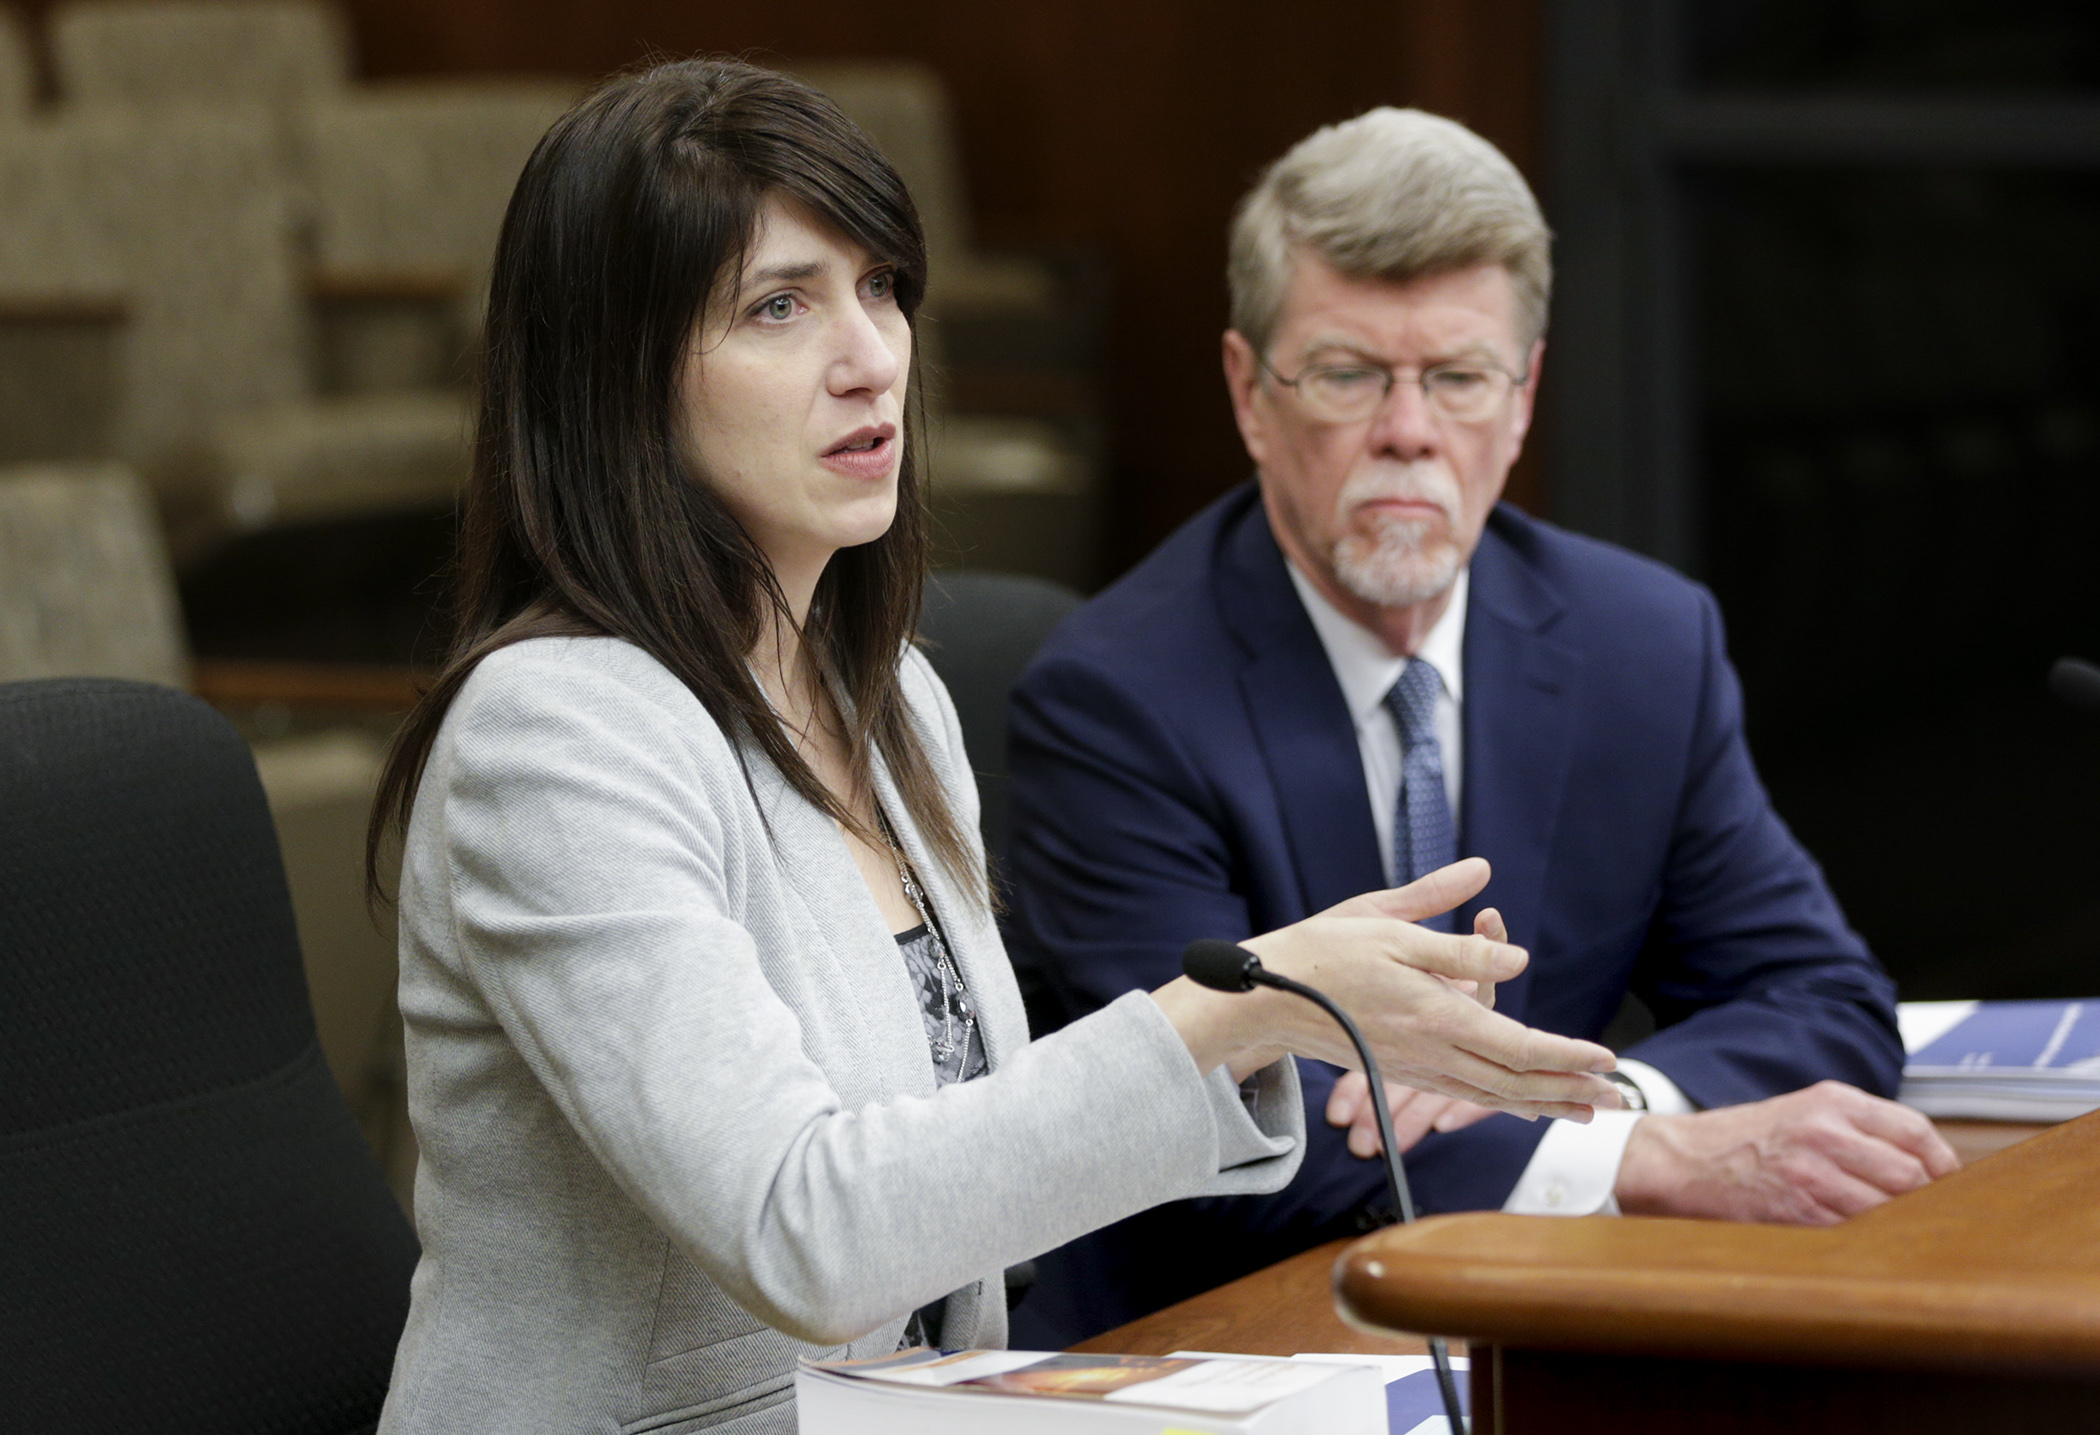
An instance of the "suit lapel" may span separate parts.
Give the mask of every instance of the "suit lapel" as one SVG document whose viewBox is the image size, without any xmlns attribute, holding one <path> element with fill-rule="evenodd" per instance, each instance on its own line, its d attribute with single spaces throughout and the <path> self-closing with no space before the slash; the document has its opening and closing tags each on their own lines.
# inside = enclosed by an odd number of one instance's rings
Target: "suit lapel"
<svg viewBox="0 0 2100 1435">
<path fill-rule="evenodd" d="M 1473 911 L 1489 904 L 1501 910 L 1514 943 L 1535 950 L 1550 854 L 1567 783 L 1583 666 L 1582 656 L 1548 636 L 1565 607 L 1558 595 L 1491 523 L 1471 564 L 1471 587 L 1464 640 L 1462 851 L 1488 859 L 1494 871 L 1483 897 L 1461 909 L 1461 931 L 1470 931 Z M 1513 1014 L 1521 1014 L 1530 971 L 1506 986 L 1500 1005 Z"/>
<path fill-rule="evenodd" d="M 1217 602 L 1230 630 L 1248 656 L 1238 683 L 1279 809 L 1298 882 L 1302 917 L 1385 883 L 1352 720 L 1325 651 L 1294 590 L 1257 496 L 1223 535 L 1221 560 L 1214 570 Z"/>
</svg>

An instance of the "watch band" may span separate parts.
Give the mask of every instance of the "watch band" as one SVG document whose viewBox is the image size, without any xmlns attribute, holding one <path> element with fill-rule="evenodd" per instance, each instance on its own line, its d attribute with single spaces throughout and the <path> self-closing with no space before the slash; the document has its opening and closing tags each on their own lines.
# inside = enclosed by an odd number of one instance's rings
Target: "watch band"
<svg viewBox="0 0 2100 1435">
<path fill-rule="evenodd" d="M 1645 1094 L 1639 1085 L 1630 1077 L 1618 1071 L 1605 1073 L 1607 1079 L 1617 1086 L 1620 1090 L 1625 1109 L 1639 1113 L 1646 1113 L 1649 1108 Z"/>
</svg>

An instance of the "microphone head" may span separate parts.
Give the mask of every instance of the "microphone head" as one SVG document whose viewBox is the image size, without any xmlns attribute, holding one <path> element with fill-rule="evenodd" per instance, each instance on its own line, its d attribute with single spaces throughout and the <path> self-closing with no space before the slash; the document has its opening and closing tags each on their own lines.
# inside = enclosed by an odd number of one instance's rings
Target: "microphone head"
<svg viewBox="0 0 2100 1435">
<path fill-rule="evenodd" d="M 2063 657 L 2052 666 L 2048 679 L 2049 692 L 2060 700 L 2087 713 L 2100 714 L 2100 666 L 2075 657 Z"/>
<path fill-rule="evenodd" d="M 1255 976 L 1262 968 L 1259 958 L 1241 946 L 1219 939 L 1199 939 L 1187 945 L 1183 957 L 1183 972 L 1198 984 L 1212 989 L 1229 992 L 1245 992 L 1253 989 Z"/>
</svg>

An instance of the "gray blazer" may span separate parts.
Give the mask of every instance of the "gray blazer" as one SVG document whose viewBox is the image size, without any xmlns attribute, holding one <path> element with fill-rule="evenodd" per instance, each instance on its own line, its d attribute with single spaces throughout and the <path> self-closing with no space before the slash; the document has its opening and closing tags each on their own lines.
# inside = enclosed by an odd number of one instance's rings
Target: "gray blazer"
<svg viewBox="0 0 2100 1435">
<path fill-rule="evenodd" d="M 913 1308 L 952 1292 L 940 1341 L 951 1348 L 1005 1343 L 1002 1268 L 1147 1206 L 1193 1195 L 1273 1191 L 1295 1172 L 1304 1133 L 1293 1062 L 1280 1062 L 1240 1089 L 1222 1071 L 1203 1079 L 1157 1005 L 1139 993 L 1033 1044 L 994 922 L 955 888 L 908 821 L 886 770 L 877 791 L 927 889 L 979 1010 L 990 1073 L 937 1091 L 920 1012 L 899 951 L 837 828 L 754 757 L 747 778 L 731 745 L 690 692 L 640 649 L 613 639 L 538 639 L 484 659 L 449 711 L 431 755 L 407 834 L 401 892 L 401 986 L 412 1120 L 422 1150 L 414 1197 L 423 1248 L 382 1432 L 792 1432 L 796 1357 L 887 1354 Z M 976 796 L 951 703 L 923 656 L 908 651 L 900 672 L 914 723 L 965 830 L 975 833 Z"/>
</svg>

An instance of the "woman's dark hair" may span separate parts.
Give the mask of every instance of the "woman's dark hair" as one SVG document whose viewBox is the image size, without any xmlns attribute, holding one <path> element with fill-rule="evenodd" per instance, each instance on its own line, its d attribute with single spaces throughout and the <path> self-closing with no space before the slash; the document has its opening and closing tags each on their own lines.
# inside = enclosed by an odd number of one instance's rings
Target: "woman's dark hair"
<svg viewBox="0 0 2100 1435">
<path fill-rule="evenodd" d="M 768 562 L 740 523 L 683 461 L 680 375 L 711 300 L 733 290 L 769 196 L 790 197 L 895 271 L 895 296 L 913 327 L 927 277 L 923 236 L 914 205 L 891 163 L 825 96 L 784 75 L 732 60 L 670 62 L 612 80 L 551 127 L 527 162 L 509 204 L 493 263 L 473 460 L 452 580 L 455 633 L 438 675 L 397 734 L 380 783 L 367 840 L 367 889 L 377 894 L 381 844 L 406 821 L 444 714 L 479 661 L 505 645 L 540 636 L 606 635 L 631 641 L 677 675 L 742 751 L 755 747 L 801 796 L 874 844 L 881 843 L 823 786 L 786 735 L 746 662 L 770 622 L 792 620 Z M 819 582 L 801 637 L 846 727 L 853 780 L 868 784 L 876 753 L 886 760 L 911 819 L 963 889 L 985 899 L 984 877 L 909 721 L 898 678 L 899 653 L 916 628 L 925 565 L 926 522 L 916 457 L 924 429 L 915 405 L 907 416 L 895 520 L 881 539 L 837 552 Z"/>
</svg>

